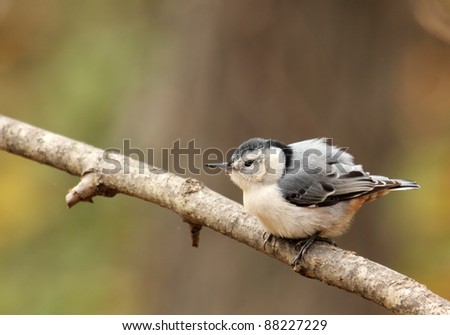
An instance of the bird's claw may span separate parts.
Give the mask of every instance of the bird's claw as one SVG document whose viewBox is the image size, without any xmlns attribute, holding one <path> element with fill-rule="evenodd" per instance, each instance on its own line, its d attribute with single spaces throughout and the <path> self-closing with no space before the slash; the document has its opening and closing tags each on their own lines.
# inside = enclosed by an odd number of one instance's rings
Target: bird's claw
<svg viewBox="0 0 450 335">
<path fill-rule="evenodd" d="M 333 239 L 329 238 L 322 237 L 317 233 L 315 234 L 310 236 L 306 238 L 299 240 L 296 245 L 296 248 L 300 248 L 299 252 L 295 258 L 294 259 L 292 265 L 295 266 L 299 264 L 303 258 L 306 253 L 310 248 L 316 241 L 325 242 L 334 246 L 338 246 L 337 245 Z"/>
<path fill-rule="evenodd" d="M 272 234 L 267 232 L 268 231 L 265 231 L 262 236 L 263 240 L 264 240 L 263 245 L 263 249 L 266 250 L 266 244 L 271 240 L 273 236 Z"/>
</svg>

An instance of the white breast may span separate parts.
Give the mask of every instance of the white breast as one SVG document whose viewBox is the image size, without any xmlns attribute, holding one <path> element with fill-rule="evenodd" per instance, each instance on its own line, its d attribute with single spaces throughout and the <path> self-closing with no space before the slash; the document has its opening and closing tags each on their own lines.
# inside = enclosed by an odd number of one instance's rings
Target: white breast
<svg viewBox="0 0 450 335">
<path fill-rule="evenodd" d="M 272 185 L 256 186 L 248 190 L 244 191 L 244 206 L 250 213 L 256 216 L 267 231 L 275 236 L 287 238 L 304 238 L 310 236 L 315 233 L 320 232 L 322 237 L 333 237 L 341 235 L 348 229 L 351 218 L 347 212 L 348 205 L 345 201 L 332 206 L 318 207 L 314 208 L 306 207 L 300 207 L 289 203 L 284 200 L 277 185 L 272 183 Z"/>
</svg>

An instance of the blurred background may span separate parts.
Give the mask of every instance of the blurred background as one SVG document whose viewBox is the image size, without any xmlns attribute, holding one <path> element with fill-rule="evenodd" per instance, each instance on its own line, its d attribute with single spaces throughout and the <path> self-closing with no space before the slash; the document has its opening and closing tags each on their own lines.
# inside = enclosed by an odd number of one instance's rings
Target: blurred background
<svg viewBox="0 0 450 335">
<path fill-rule="evenodd" d="M 193 138 L 198 148 L 215 147 L 225 151 L 254 136 L 278 139 L 288 143 L 314 137 L 328 137 L 350 151 L 371 173 L 415 180 L 423 187 L 420 191 L 395 193 L 360 210 L 348 235 L 338 239 L 338 245 L 416 279 L 440 295 L 450 300 L 450 213 L 448 168 L 450 161 L 450 0 L 387 1 L 189 0 L 121 1 L 27 0 L 0 0 L 0 113 L 102 148 L 123 148 L 123 139 L 130 139 L 132 148 L 153 148 L 156 155 L 179 139 L 183 147 Z M 260 314 L 347 314 L 384 314 L 388 311 L 357 296 L 295 274 L 289 267 L 213 231 L 202 229 L 200 249 L 192 249 L 188 226 L 176 215 L 155 205 L 120 195 L 111 199 L 94 198 L 95 205 L 81 203 L 68 211 L 63 196 L 79 180 L 60 171 L 0 151 L 0 313 L 7 314 Z M 241 203 L 241 192 L 222 174 L 211 176 L 204 173 L 194 176 L 216 191 Z"/>
</svg>

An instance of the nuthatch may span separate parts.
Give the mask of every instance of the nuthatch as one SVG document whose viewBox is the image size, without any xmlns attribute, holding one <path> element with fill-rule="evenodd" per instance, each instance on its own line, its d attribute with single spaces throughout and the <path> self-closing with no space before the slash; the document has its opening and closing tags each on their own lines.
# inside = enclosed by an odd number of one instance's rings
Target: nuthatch
<svg viewBox="0 0 450 335">
<path fill-rule="evenodd" d="M 383 176 L 371 175 L 363 170 L 362 166 L 353 163 L 353 157 L 343 149 L 329 144 L 325 138 L 307 140 L 287 145 L 277 140 L 254 138 L 243 143 L 236 149 L 229 162 L 207 164 L 207 166 L 224 168 L 233 182 L 243 190 L 243 203 L 248 212 L 256 216 L 269 234 L 278 237 L 293 239 L 302 239 L 300 252 L 293 263 L 297 263 L 316 240 L 325 240 L 342 235 L 349 229 L 352 218 L 362 205 L 381 197 L 394 190 L 419 189 L 417 182 L 398 179 L 391 179 Z"/>
</svg>

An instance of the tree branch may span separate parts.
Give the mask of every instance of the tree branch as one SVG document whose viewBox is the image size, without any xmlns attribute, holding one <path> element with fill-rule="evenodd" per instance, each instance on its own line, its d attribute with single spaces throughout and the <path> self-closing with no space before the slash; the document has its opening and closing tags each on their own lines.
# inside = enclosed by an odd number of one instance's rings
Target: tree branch
<svg viewBox="0 0 450 335">
<path fill-rule="evenodd" d="M 242 206 L 205 187 L 201 182 L 191 178 L 186 179 L 118 154 L 104 151 L 84 143 L 67 138 L 0 115 L 0 149 L 10 152 L 59 169 L 76 176 L 81 176 L 81 182 L 67 193 L 66 200 L 69 207 L 81 201 L 90 201 L 96 195 L 111 196 L 120 193 L 139 198 L 159 205 L 175 212 L 192 226 L 193 244 L 197 243 L 200 226 L 208 227 L 270 256 L 290 266 L 297 253 L 294 242 L 282 239 L 273 239 L 265 245 L 262 236 L 264 231 L 253 216 L 247 214 Z M 299 265 L 292 269 L 300 274 L 357 294 L 382 306 L 395 313 L 404 314 L 450 314 L 450 302 L 430 291 L 423 285 L 412 279 L 379 264 L 366 259 L 355 254 L 323 243 L 317 243 L 312 246 Z M 128 167 L 128 174 L 123 168 Z M 119 171 L 112 173 L 114 168 Z"/>
</svg>

